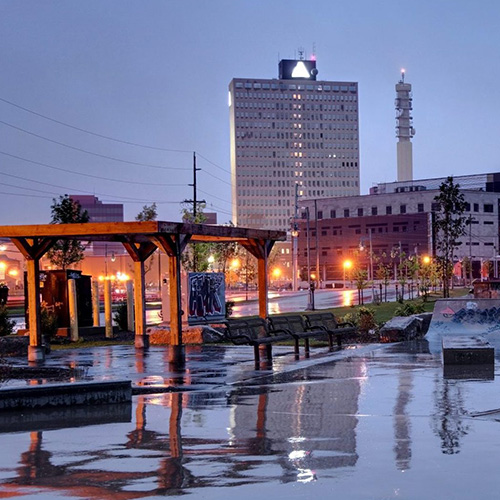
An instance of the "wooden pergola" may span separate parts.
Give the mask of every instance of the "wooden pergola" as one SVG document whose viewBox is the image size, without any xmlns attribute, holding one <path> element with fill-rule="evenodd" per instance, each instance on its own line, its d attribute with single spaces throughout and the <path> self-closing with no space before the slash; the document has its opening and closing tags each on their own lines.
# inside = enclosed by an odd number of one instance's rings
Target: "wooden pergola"
<svg viewBox="0 0 500 500">
<path fill-rule="evenodd" d="M 169 263 L 170 323 L 172 351 L 172 362 L 182 362 L 184 357 L 182 337 L 181 284 L 181 255 L 188 243 L 215 242 L 237 242 L 258 259 L 258 281 L 259 315 L 266 318 L 268 309 L 267 298 L 267 260 L 275 241 L 286 240 L 286 233 L 281 231 L 271 231 L 225 226 L 156 221 L 138 222 L 22 225 L 18 226 L 0 226 L 0 238 L 9 238 L 26 259 L 27 273 L 29 320 L 29 342 L 28 361 L 41 361 L 45 359 L 40 318 L 40 299 L 39 266 L 40 260 L 56 241 L 63 239 L 92 242 L 98 241 L 121 242 L 134 263 L 134 289 L 136 346 L 147 346 L 146 333 L 145 294 L 145 262 L 157 248 L 167 254 Z"/>
</svg>

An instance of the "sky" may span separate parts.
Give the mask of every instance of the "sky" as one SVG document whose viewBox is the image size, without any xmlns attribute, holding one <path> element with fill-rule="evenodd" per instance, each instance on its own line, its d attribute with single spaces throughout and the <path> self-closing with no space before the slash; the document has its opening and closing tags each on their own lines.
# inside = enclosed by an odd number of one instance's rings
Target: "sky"
<svg viewBox="0 0 500 500">
<path fill-rule="evenodd" d="M 318 79 L 359 82 L 360 150 L 361 194 L 366 194 L 372 184 L 396 180 L 395 86 L 404 67 L 407 81 L 413 85 L 413 115 L 416 134 L 413 141 L 414 179 L 499 171 L 500 95 L 500 3 L 496 0 L 419 0 L 411 3 L 398 0 L 311 0 L 305 1 L 287 0 L 0 0 L 0 224 L 49 223 L 51 200 L 65 194 L 93 194 L 103 201 L 125 203 L 125 220 L 133 220 L 142 207 L 157 202 L 159 220 L 180 221 L 182 201 L 193 197 L 193 150 L 197 155 L 198 199 L 206 199 L 208 211 L 217 211 L 220 224 L 231 220 L 228 87 L 232 77 L 277 78 L 279 58 L 295 58 L 300 48 L 317 57 Z"/>
</svg>

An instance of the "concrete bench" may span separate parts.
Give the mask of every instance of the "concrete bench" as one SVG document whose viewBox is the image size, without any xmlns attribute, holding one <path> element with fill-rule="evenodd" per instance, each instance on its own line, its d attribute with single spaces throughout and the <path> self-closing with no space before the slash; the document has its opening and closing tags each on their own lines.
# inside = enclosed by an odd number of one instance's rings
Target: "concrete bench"
<svg viewBox="0 0 500 500">
<path fill-rule="evenodd" d="M 446 336 L 442 338 L 443 361 L 444 365 L 469 365 L 494 364 L 494 348 L 485 340 L 479 337 L 463 336 Z"/>
</svg>

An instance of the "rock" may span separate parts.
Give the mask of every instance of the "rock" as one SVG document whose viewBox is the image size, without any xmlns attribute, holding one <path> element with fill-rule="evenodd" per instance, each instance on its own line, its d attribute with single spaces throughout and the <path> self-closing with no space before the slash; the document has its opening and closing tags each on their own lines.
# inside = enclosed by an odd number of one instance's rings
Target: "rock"
<svg viewBox="0 0 500 500">
<path fill-rule="evenodd" d="M 395 317 L 388 321 L 380 330 L 380 338 L 382 342 L 396 342 L 415 339 L 422 336 L 422 329 L 423 319 L 420 318 L 414 315 L 415 316 L 401 317 Z"/>
<path fill-rule="evenodd" d="M 219 342 L 224 339 L 223 329 L 225 327 L 217 325 L 200 325 L 196 326 L 183 328 L 182 336 L 184 344 L 198 344 Z M 160 326 L 158 327 L 152 327 L 147 329 L 148 335 L 149 333 L 150 345 L 171 345 L 170 330 L 167 326 Z"/>
</svg>

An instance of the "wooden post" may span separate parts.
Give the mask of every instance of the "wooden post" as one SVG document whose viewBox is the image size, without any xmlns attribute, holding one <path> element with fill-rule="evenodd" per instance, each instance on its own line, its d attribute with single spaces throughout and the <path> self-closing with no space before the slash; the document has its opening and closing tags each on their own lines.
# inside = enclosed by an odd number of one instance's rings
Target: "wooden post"
<svg viewBox="0 0 500 500">
<path fill-rule="evenodd" d="M 169 257 L 169 281 L 170 303 L 170 327 L 171 337 L 170 342 L 171 346 L 170 351 L 169 362 L 178 365 L 183 365 L 185 361 L 182 334 L 182 315 L 181 284 L 180 253 Z"/>
<path fill-rule="evenodd" d="M 39 259 L 35 258 L 29 258 L 26 260 L 27 272 L 29 323 L 29 334 L 30 340 L 28 350 L 28 361 L 33 362 L 44 361 L 45 357 L 45 353 L 43 345 L 42 336 L 40 316 L 40 295 L 39 272 Z"/>
<path fill-rule="evenodd" d="M 113 338 L 112 312 L 112 305 L 111 282 L 109 279 L 105 279 L 104 284 L 104 302 L 105 324 L 105 338 Z"/>
<path fill-rule="evenodd" d="M 100 312 L 99 289 L 99 283 L 95 279 L 92 283 L 92 296 L 93 318 L 93 327 L 100 327 Z"/>
<path fill-rule="evenodd" d="M 79 341 L 78 309 L 77 304 L 76 281 L 73 279 L 69 279 L 67 283 L 68 285 L 68 306 L 69 310 L 70 332 L 70 341 Z"/>
<path fill-rule="evenodd" d="M 145 276 L 144 263 L 144 260 L 134 261 L 134 305 L 135 327 L 135 348 L 147 348 L 149 345 L 149 339 L 146 333 L 145 293 Z"/>
<path fill-rule="evenodd" d="M 126 282 L 127 304 L 127 327 L 129 331 L 134 331 L 134 298 L 133 283 L 130 279 Z"/>
<path fill-rule="evenodd" d="M 266 318 L 268 314 L 268 287 L 267 264 L 267 255 L 263 254 L 265 255 L 258 257 L 258 287 L 259 309 L 259 317 Z"/>
</svg>

